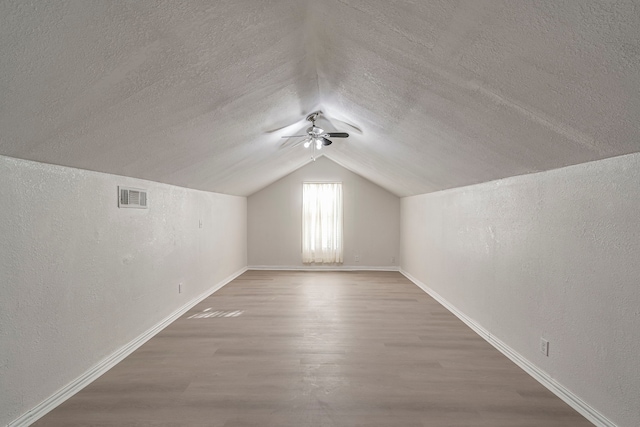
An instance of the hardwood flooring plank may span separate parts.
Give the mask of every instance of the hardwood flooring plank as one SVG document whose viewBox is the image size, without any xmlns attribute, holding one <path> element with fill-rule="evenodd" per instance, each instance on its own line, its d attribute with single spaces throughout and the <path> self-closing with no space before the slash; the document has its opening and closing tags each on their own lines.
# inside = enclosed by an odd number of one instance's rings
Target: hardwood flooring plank
<svg viewBox="0 0 640 427">
<path fill-rule="evenodd" d="M 547 426 L 580 427 L 593 425 L 543 387 L 417 287 L 397 272 L 318 272 L 248 271 L 197 305 L 100 378 L 37 422 L 35 426 L 207 426 L 230 427 L 250 426 L 307 427 L 313 426 L 520 427 Z"/>
</svg>

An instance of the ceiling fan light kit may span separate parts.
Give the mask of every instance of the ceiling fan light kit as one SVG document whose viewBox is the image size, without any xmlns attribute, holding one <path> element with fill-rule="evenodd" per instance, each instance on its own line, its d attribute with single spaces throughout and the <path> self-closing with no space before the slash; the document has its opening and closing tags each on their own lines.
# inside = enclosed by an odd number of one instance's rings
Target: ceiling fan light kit
<svg viewBox="0 0 640 427">
<path fill-rule="evenodd" d="M 322 113 L 322 111 L 315 111 L 307 116 L 305 119 L 313 124 L 306 129 L 306 135 L 296 135 L 282 136 L 282 138 L 287 138 L 304 137 L 305 139 L 295 144 L 303 143 L 304 148 L 312 147 L 313 149 L 312 160 L 315 160 L 315 150 L 321 150 L 323 146 L 327 146 L 332 144 L 332 141 L 326 137 L 337 138 L 346 138 L 350 135 L 345 132 L 325 132 L 325 130 L 315 125 L 315 122 Z"/>
</svg>

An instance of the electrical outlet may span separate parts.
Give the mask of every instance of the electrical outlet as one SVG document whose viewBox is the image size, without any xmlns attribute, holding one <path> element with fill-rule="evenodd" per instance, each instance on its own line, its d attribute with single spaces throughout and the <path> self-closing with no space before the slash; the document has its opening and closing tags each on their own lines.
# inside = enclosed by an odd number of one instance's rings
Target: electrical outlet
<svg viewBox="0 0 640 427">
<path fill-rule="evenodd" d="M 548 357 L 549 355 L 549 341 L 543 338 L 541 338 L 540 341 L 540 352 L 543 354 Z"/>
<path fill-rule="evenodd" d="M 360 258 L 359 255 L 355 255 L 355 262 L 359 262 Z"/>
<path fill-rule="evenodd" d="M 178 286 L 178 293 L 182 293 L 183 288 L 183 284 L 181 283 L 179 283 Z"/>
<path fill-rule="evenodd" d="M 391 264 L 395 264 L 395 258 L 393 255 L 391 258 Z"/>
<path fill-rule="evenodd" d="M 203 223 L 201 219 L 199 221 L 199 228 L 203 228 Z"/>
</svg>

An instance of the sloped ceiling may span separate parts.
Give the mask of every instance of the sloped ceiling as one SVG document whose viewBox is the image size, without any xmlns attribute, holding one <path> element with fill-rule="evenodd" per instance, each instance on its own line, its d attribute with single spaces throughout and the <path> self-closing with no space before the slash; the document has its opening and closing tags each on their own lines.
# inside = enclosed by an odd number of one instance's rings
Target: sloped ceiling
<svg viewBox="0 0 640 427">
<path fill-rule="evenodd" d="M 310 161 L 310 152 L 299 146 L 282 145 L 281 135 L 295 133 L 308 126 L 303 117 L 319 108 L 341 129 L 352 135 L 322 150 L 327 157 L 400 196 L 424 193 L 640 151 L 640 7 L 636 1 L 413 1 L 344 0 L 222 1 L 50 1 L 0 0 L 0 154 L 9 156 L 146 179 L 215 192 L 249 195 Z M 338 119 L 360 128 L 361 134 Z"/>
</svg>

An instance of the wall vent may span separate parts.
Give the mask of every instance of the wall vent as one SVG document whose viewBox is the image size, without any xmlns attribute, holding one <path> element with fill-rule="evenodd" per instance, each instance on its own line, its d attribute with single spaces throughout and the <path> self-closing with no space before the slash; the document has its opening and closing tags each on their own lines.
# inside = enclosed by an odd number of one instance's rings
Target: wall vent
<svg viewBox="0 0 640 427">
<path fill-rule="evenodd" d="M 147 209 L 147 191 L 142 189 L 122 187 L 118 187 L 119 198 L 118 199 L 118 207 L 123 208 L 138 208 Z"/>
</svg>

